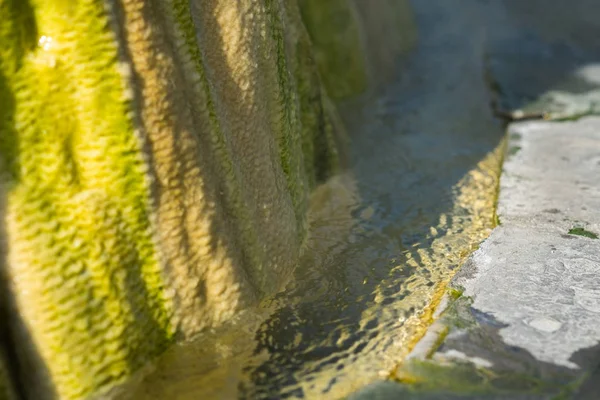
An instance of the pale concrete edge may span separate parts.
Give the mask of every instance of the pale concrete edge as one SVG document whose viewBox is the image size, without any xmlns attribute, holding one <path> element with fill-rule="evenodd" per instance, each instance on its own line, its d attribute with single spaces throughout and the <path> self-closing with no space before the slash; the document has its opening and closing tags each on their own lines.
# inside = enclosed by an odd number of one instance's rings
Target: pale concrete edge
<svg viewBox="0 0 600 400">
<path fill-rule="evenodd" d="M 510 194 L 515 190 L 515 183 L 519 186 L 520 181 L 516 181 L 505 174 L 506 170 L 512 168 L 515 162 L 523 162 L 523 157 L 528 155 L 519 154 L 517 158 L 510 154 L 511 149 L 521 150 L 522 133 L 526 132 L 546 129 L 566 130 L 579 129 L 583 131 L 593 129 L 597 126 L 600 132 L 600 118 L 591 116 L 576 121 L 560 122 L 541 121 L 529 122 L 522 122 L 509 125 L 507 129 L 508 139 L 507 153 L 500 184 L 499 203 L 512 201 Z M 433 323 L 424 335 L 407 356 L 407 361 L 412 359 L 423 360 L 429 359 L 444 342 L 448 327 L 442 317 L 444 313 L 455 300 L 446 294 L 445 301 L 436 311 Z M 478 296 L 470 289 L 476 286 L 481 273 L 475 259 L 485 254 L 489 247 L 484 245 L 469 257 L 449 284 L 449 288 L 462 292 L 467 289 L 463 295 L 472 301 Z M 547 223 L 535 215 L 525 219 L 508 216 L 504 222 L 502 212 L 507 210 L 499 209 L 501 225 L 495 228 L 490 237 L 502 230 L 514 228 L 519 229 L 523 222 L 533 223 L 543 232 L 556 233 L 564 227 Z M 582 371 L 582 377 L 589 375 L 590 371 Z M 546 193 L 551 200 L 556 193 Z M 577 241 L 572 240 L 572 247 L 576 246 Z M 508 185 L 503 184 L 512 179 Z M 591 380 L 583 378 L 584 382 Z"/>
</svg>

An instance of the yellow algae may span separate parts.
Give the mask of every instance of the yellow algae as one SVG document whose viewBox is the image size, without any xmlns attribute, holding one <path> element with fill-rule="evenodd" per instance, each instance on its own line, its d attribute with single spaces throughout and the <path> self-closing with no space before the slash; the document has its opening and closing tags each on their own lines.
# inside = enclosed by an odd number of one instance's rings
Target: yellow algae
<svg viewBox="0 0 600 400">
<path fill-rule="evenodd" d="M 111 1 L 89 0 L 0 0 L 0 104 L 0 176 L 6 208 L 2 213 L 7 249 L 2 265 L 9 277 L 17 311 L 11 318 L 24 324 L 23 335 L 31 335 L 31 346 L 23 345 L 22 357 L 38 360 L 49 382 L 37 382 L 27 390 L 49 398 L 78 399 L 101 393 L 126 379 L 158 355 L 177 338 L 187 338 L 208 327 L 220 326 L 249 304 L 280 290 L 291 276 L 307 236 L 308 197 L 311 189 L 339 169 L 341 128 L 312 59 L 312 47 L 295 1 L 278 2 L 267 0 L 227 1 L 135 0 Z"/>
<path fill-rule="evenodd" d="M 179 334 L 189 336 L 208 326 L 214 326 L 230 319 L 236 311 L 260 297 L 278 291 L 289 279 L 306 235 L 306 208 L 310 188 L 336 168 L 337 155 L 329 116 L 322 109 L 327 96 L 320 89 L 315 66 L 298 64 L 297 48 L 307 45 L 298 18 L 293 19 L 293 4 L 263 1 L 123 1 L 120 42 L 124 53 L 131 55 L 132 83 L 136 88 L 136 116 L 146 141 L 145 153 L 154 175 L 155 216 L 168 285 L 172 290 Z M 313 157 L 317 145 L 327 159 Z M 303 95 L 304 86 L 313 91 Z M 144 85 L 135 85 L 142 77 Z M 308 126 L 314 119 L 320 123 Z"/>
<path fill-rule="evenodd" d="M 57 395 L 66 399 L 86 397 L 105 386 L 119 382 L 161 352 L 172 339 L 173 330 L 170 323 L 171 305 L 164 297 L 164 285 L 151 232 L 146 170 L 128 113 L 129 104 L 117 65 L 117 50 L 102 1 L 18 1 L 2 0 L 2 7 L 16 22 L 27 19 L 29 32 L 10 32 L 11 17 L 2 20 L 3 44 L 0 59 L 1 73 L 6 78 L 1 99 L 11 101 L 13 108 L 1 118 L 2 156 L 8 173 L 3 183 L 6 199 L 5 215 L 7 252 L 6 261 L 16 304 L 49 375 Z M 38 36 L 27 44 L 20 42 L 27 34 Z"/>
</svg>

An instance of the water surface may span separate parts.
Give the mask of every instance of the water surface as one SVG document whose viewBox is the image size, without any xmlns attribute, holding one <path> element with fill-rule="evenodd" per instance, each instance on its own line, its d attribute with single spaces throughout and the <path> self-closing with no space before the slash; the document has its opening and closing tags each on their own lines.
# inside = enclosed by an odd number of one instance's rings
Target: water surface
<svg viewBox="0 0 600 400">
<path fill-rule="evenodd" d="M 503 123 L 495 118 L 491 103 L 497 89 L 489 75 L 490 65 L 528 37 L 543 54 L 545 44 L 558 40 L 577 40 L 576 23 L 563 6 L 564 24 L 557 30 L 549 29 L 560 0 L 544 1 L 536 13 L 517 0 L 414 0 L 413 7 L 417 21 L 419 44 L 401 63 L 396 81 L 352 104 L 343 105 L 342 114 L 350 139 L 350 165 L 348 171 L 318 188 L 313 195 L 310 216 L 311 234 L 308 246 L 293 279 L 284 292 L 241 315 L 228 326 L 202 335 L 196 341 L 175 346 L 146 374 L 130 384 L 121 399 L 300 398 L 340 398 L 393 371 L 429 323 L 435 305 L 449 279 L 464 260 L 490 232 L 494 225 L 494 208 L 503 149 Z M 538 80 L 528 93 L 539 94 L 576 66 L 567 63 L 552 69 L 552 78 Z M 510 85 L 527 87 L 528 76 L 520 76 Z M 593 3 L 581 0 L 580 4 L 580 14 Z"/>
</svg>

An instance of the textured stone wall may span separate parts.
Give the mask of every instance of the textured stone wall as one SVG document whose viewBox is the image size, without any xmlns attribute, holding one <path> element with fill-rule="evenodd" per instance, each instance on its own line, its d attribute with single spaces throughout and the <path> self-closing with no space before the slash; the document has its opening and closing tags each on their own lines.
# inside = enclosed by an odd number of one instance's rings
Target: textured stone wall
<svg viewBox="0 0 600 400">
<path fill-rule="evenodd" d="M 12 395 L 5 367 L 3 361 L 0 361 L 0 400 L 10 400 L 12 399 Z"/>
<path fill-rule="evenodd" d="M 336 98 L 358 94 L 369 85 L 366 60 L 378 58 L 368 51 L 369 31 L 330 24 L 314 13 L 353 19 L 373 20 L 373 10 L 344 1 L 313 3 L 304 15 L 309 36 L 296 0 L 0 0 L 0 218 L 2 276 L 6 277 L 7 323 L 13 339 L 19 343 L 17 373 L 33 383 L 27 389 L 32 398 L 84 399 L 125 380 L 174 342 L 227 321 L 240 309 L 280 290 L 290 277 L 307 235 L 306 214 L 310 190 L 339 169 L 344 133 L 320 77 Z M 353 60 L 347 75 L 335 77 L 344 66 L 335 63 L 337 58 Z M 336 89 L 335 80 L 348 81 L 349 90 Z M 361 40 L 347 45 L 347 36 Z"/>
<path fill-rule="evenodd" d="M 370 88 L 374 88 L 397 76 L 398 58 L 413 47 L 416 40 L 416 28 L 409 2 L 405 0 L 298 0 L 305 24 L 313 45 L 315 58 L 324 83 L 330 96 L 338 101 L 361 94 Z"/>
</svg>

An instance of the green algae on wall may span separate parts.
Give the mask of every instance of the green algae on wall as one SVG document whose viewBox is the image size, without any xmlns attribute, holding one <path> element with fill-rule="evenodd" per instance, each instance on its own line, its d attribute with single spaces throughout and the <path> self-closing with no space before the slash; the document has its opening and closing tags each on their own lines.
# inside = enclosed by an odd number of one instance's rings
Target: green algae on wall
<svg viewBox="0 0 600 400">
<path fill-rule="evenodd" d="M 302 21 L 300 10 L 296 0 L 286 0 L 285 26 L 287 27 L 286 42 L 291 54 L 288 58 L 288 65 L 295 81 L 297 95 L 299 106 L 299 119 L 303 157 L 309 183 L 311 189 L 339 171 L 345 140 L 344 130 L 341 123 L 338 119 L 335 107 L 326 94 L 326 90 L 322 85 L 314 55 L 313 47 L 306 29 Z"/>
<path fill-rule="evenodd" d="M 328 93 L 337 99 L 360 93 L 369 85 L 366 46 L 369 33 L 351 1 L 322 2 L 289 0 L 105 0 L 0 0 L 0 171 L 1 231 L 7 250 L 0 262 L 10 280 L 16 312 L 9 318 L 14 337 L 22 341 L 18 354 L 29 361 L 34 359 L 47 382 L 34 381 L 27 389 L 32 397 L 79 399 L 102 393 L 131 376 L 175 341 L 227 322 L 241 309 L 281 289 L 289 280 L 306 243 L 309 191 L 339 170 L 343 152 L 343 131 Z"/>
<path fill-rule="evenodd" d="M 280 289 L 290 277 L 305 239 L 309 190 L 339 168 L 335 111 L 327 98 L 310 55 L 311 47 L 294 1 L 231 1 L 127 0 L 120 1 L 0 0 L 0 41 L 0 178 L 7 209 L 3 212 L 8 250 L 4 265 L 11 280 L 17 308 L 33 343 L 21 352 L 33 352 L 47 372 L 49 382 L 32 382 L 31 392 L 40 394 L 39 385 L 52 389 L 42 396 L 70 399 L 87 398 L 125 380 L 164 350 L 177 337 L 186 337 L 231 319 L 240 308 Z"/>
<path fill-rule="evenodd" d="M 314 57 L 325 86 L 333 99 L 342 100 L 357 95 L 388 81 L 396 75 L 399 60 L 414 47 L 417 37 L 417 31 L 409 0 L 332 0 L 328 1 L 310 0 L 298 0 L 303 19 L 314 47 Z"/>
<path fill-rule="evenodd" d="M 293 70 L 296 57 L 293 33 L 300 28 L 292 25 L 287 6 L 279 2 L 259 1 L 146 2 L 126 1 L 124 30 L 121 42 L 125 52 L 131 54 L 133 76 L 143 76 L 146 84 L 139 89 L 136 111 L 147 140 L 155 182 L 157 229 L 163 254 L 169 265 L 168 278 L 174 288 L 178 329 L 184 335 L 230 319 L 236 309 L 258 297 L 276 292 L 287 282 L 294 267 L 306 233 L 306 208 L 310 188 L 329 173 L 313 163 L 303 149 L 306 140 L 317 141 L 326 131 L 320 126 L 309 135 L 302 122 L 314 109 L 302 108 L 300 89 Z M 200 281 L 205 299 L 196 297 Z M 315 102 L 322 103 L 325 94 L 318 92 Z"/>
<path fill-rule="evenodd" d="M 0 400 L 11 400 L 13 396 L 12 395 L 10 385 L 7 374 L 6 369 L 4 365 L 3 360 L 0 360 Z"/>
<path fill-rule="evenodd" d="M 593 239 L 598 239 L 598 235 L 595 233 L 587 230 L 581 227 L 574 227 L 568 231 L 568 234 L 581 236 Z"/>
<path fill-rule="evenodd" d="M 2 184 L 6 198 L 5 214 L 8 274 L 13 284 L 14 300 L 32 336 L 34 344 L 49 371 L 57 395 L 62 398 L 84 398 L 111 382 L 120 382 L 163 350 L 173 337 L 170 322 L 171 306 L 164 296 L 162 278 L 149 221 L 148 184 L 144 164 L 129 116 L 129 104 L 118 68 L 116 48 L 101 1 L 82 2 L 1 0 L 2 15 L 13 16 L 1 20 L 0 70 L 6 83 L 2 91 L 2 103 L 14 105 L 2 118 L 2 154 L 7 174 Z"/>
<path fill-rule="evenodd" d="M 314 0 L 299 0 L 300 10 L 314 48 L 315 59 L 325 86 L 333 99 L 340 99 L 359 94 L 365 90 L 368 83 L 364 49 L 357 14 L 352 3 L 347 0 L 332 0 L 328 1 Z"/>
</svg>

